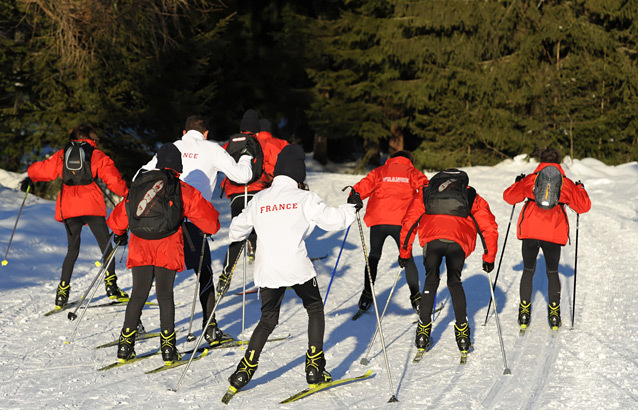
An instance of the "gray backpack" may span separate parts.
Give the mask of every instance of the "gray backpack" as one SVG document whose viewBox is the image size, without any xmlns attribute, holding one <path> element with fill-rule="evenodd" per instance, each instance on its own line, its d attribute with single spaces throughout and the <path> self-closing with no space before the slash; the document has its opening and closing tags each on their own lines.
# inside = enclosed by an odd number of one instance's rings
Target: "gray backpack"
<svg viewBox="0 0 638 410">
<path fill-rule="evenodd" d="M 563 177 L 559 170 L 556 166 L 550 165 L 544 168 L 536 174 L 536 177 L 533 191 L 536 204 L 543 209 L 552 209 L 559 203 L 560 195 L 563 182 Z"/>
</svg>

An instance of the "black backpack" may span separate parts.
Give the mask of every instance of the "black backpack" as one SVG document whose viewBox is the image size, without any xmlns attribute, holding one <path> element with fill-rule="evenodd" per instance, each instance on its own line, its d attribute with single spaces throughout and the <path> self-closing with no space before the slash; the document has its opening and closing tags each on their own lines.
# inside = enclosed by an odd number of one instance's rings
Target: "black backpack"
<svg viewBox="0 0 638 410">
<path fill-rule="evenodd" d="M 129 222 L 129 230 L 138 237 L 149 240 L 154 240 L 167 237 L 177 232 L 183 221 L 182 211 L 183 207 L 180 182 L 178 177 L 171 170 L 153 170 L 140 173 L 131 185 L 126 202 L 126 210 Z"/>
<path fill-rule="evenodd" d="M 91 144 L 83 141 L 71 141 L 66 146 L 64 150 L 62 180 L 65 185 L 73 186 L 80 185 L 88 185 L 94 182 L 94 178 L 91 169 L 91 159 L 94 148 Z"/>
<path fill-rule="evenodd" d="M 252 171 L 253 175 L 250 181 L 247 182 L 246 185 L 252 183 L 260 178 L 263 172 L 263 151 L 259 142 L 254 136 L 240 133 L 232 135 L 226 148 L 227 151 L 237 162 L 243 154 L 247 153 L 253 157 L 252 164 Z M 234 185 L 245 185 L 242 183 L 237 183 L 229 179 L 227 180 Z"/>
<path fill-rule="evenodd" d="M 563 179 L 561 172 L 556 166 L 548 165 L 538 172 L 536 176 L 533 190 L 535 203 L 542 209 L 553 209 L 559 202 Z"/>
<path fill-rule="evenodd" d="M 468 186 L 469 180 L 468 175 L 463 171 L 456 169 L 449 169 L 438 172 L 430 179 L 429 183 L 423 190 L 423 195 L 426 214 L 433 215 L 442 214 L 463 217 L 467 217 L 470 215 L 472 202 L 469 198 Z"/>
</svg>

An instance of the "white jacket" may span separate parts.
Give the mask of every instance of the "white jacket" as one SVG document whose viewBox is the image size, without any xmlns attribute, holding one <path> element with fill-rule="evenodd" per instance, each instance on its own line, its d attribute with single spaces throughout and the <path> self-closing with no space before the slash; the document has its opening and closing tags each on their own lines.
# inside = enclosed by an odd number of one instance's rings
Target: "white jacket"
<svg viewBox="0 0 638 410">
<path fill-rule="evenodd" d="M 231 179 L 240 183 L 248 182 L 252 177 L 251 157 L 247 155 L 242 156 L 237 162 L 225 149 L 215 142 L 206 140 L 201 132 L 190 130 L 182 138 L 173 144 L 181 151 L 183 170 L 180 179 L 199 190 L 204 198 L 212 203 L 212 194 L 215 188 L 218 172 L 222 172 Z M 156 155 L 141 169 L 150 170 L 155 168 L 157 161 Z"/>
<path fill-rule="evenodd" d="M 276 288 L 304 283 L 317 275 L 307 254 L 305 240 L 317 225 L 327 231 L 345 230 L 355 219 L 355 209 L 353 204 L 345 204 L 336 208 L 327 206 L 316 193 L 299 189 L 296 182 L 287 175 L 275 176 L 271 187 L 257 193 L 242 212 L 232 220 L 229 231 L 230 241 L 240 241 L 246 239 L 254 228 L 257 234 L 257 247 L 255 257 L 254 282 L 257 287 Z"/>
</svg>

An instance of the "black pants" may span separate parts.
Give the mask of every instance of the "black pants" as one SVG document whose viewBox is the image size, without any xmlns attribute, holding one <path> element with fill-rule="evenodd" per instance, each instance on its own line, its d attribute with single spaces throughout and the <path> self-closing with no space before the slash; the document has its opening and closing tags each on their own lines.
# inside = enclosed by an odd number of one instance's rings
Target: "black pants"
<svg viewBox="0 0 638 410">
<path fill-rule="evenodd" d="M 239 256 L 243 241 L 233 242 L 230 244 L 225 257 L 224 264 L 224 273 L 229 274 L 232 270 Z M 230 199 L 231 201 L 230 205 L 231 209 L 231 217 L 233 218 L 240 214 L 244 208 L 244 201 L 245 195 L 243 194 L 232 195 Z M 254 252 L 256 249 L 256 232 L 253 230 L 247 239 Z M 249 192 L 246 198 L 246 203 L 250 202 L 256 192 Z"/>
<path fill-rule="evenodd" d="M 213 281 L 213 274 L 211 264 L 212 263 L 209 242 L 204 240 L 203 232 L 197 226 L 190 222 L 186 222 L 187 231 L 191 241 L 190 243 L 184 231 L 184 246 L 185 264 L 187 269 L 193 269 L 197 275 L 200 264 L 200 260 L 202 260 L 202 268 L 199 277 L 199 297 L 202 308 L 204 325 L 206 323 L 215 305 L 215 291 Z M 191 249 L 191 243 L 192 241 L 193 249 Z"/>
<path fill-rule="evenodd" d="M 252 357 L 252 361 L 258 361 L 262 349 L 268 338 L 278 323 L 281 304 L 287 287 L 273 288 L 260 288 L 261 299 L 262 303 L 260 320 L 253 333 L 250 339 L 246 355 L 248 357 Z M 292 288 L 301 299 L 308 315 L 308 347 L 313 346 L 320 352 L 323 348 L 323 341 L 325 326 L 325 322 L 322 298 L 319 291 L 316 279 L 316 277 L 302 284 L 292 286 Z"/>
<path fill-rule="evenodd" d="M 426 244 L 424 248 L 424 264 L 426 272 L 426 276 L 420 308 L 420 321 L 425 324 L 431 322 L 432 313 L 434 306 L 434 302 L 440 279 L 440 266 L 444 257 L 446 261 L 447 277 L 447 284 L 451 297 L 457 325 L 461 325 L 467 322 L 466 299 L 461 279 L 461 274 L 465 259 L 465 255 L 463 250 L 459 244 L 455 242 L 447 242 L 440 240 L 435 240 Z"/>
<path fill-rule="evenodd" d="M 400 245 L 400 237 L 401 225 L 375 225 L 370 228 L 370 250 L 368 260 L 370 267 L 370 275 L 374 284 L 376 280 L 378 267 L 384 243 L 388 236 L 394 239 L 398 250 Z M 412 256 L 410 256 L 408 263 L 405 268 L 406 279 L 410 292 L 411 296 L 419 293 L 419 281 L 417 268 Z M 371 292 L 370 281 L 368 276 L 367 265 L 364 274 L 364 287 L 367 292 Z"/>
<path fill-rule="evenodd" d="M 175 308 L 173 294 L 173 289 L 175 278 L 175 271 L 160 267 L 149 265 L 132 267 L 133 284 L 130 299 L 127 305 L 123 327 L 123 330 L 127 332 L 137 328 L 141 316 L 142 310 L 150 292 L 154 278 L 156 285 L 156 294 L 159 305 L 160 315 L 160 327 L 162 332 L 166 334 L 171 334 L 174 329 Z"/>
<path fill-rule="evenodd" d="M 533 276 L 535 272 L 537 257 L 540 249 L 542 249 L 546 265 L 546 272 L 548 280 L 548 300 L 549 304 L 555 303 L 560 305 L 561 286 L 558 273 L 561 251 L 561 244 L 533 239 L 522 239 L 522 252 L 524 268 L 520 285 L 520 295 L 521 301 L 529 303 L 531 299 L 533 283 Z"/>
<path fill-rule="evenodd" d="M 81 216 L 65 219 L 64 221 L 66 228 L 68 245 L 67 252 L 62 267 L 61 281 L 70 283 L 74 265 L 79 255 L 81 240 L 81 232 L 84 225 L 88 225 L 96 240 L 102 252 L 108 256 L 112 249 L 110 241 L 110 234 L 104 217 L 100 216 Z M 115 274 L 115 260 L 113 259 L 106 268 L 109 275 Z"/>
</svg>

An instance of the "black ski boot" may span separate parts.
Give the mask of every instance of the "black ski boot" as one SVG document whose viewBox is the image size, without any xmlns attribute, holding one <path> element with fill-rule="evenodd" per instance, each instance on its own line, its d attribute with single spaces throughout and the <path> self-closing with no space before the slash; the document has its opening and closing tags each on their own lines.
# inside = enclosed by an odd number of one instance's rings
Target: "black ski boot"
<svg viewBox="0 0 638 410">
<path fill-rule="evenodd" d="M 315 346 L 311 346 L 307 352 L 305 362 L 306 380 L 309 385 L 314 385 L 331 381 L 332 377 L 330 373 L 325 370 L 326 361 L 322 350 L 318 352 Z"/>
<path fill-rule="evenodd" d="M 56 298 L 55 302 L 56 308 L 61 308 L 65 306 L 68 302 L 70 291 L 70 285 L 63 281 L 61 281 L 58 286 L 56 294 Z"/>
<path fill-rule="evenodd" d="M 369 309 L 373 302 L 372 296 L 371 292 L 368 291 L 364 289 L 360 297 L 358 304 L 359 309 L 363 311 L 367 311 Z"/>
<path fill-rule="evenodd" d="M 224 295 L 227 291 L 230 286 L 230 273 L 228 272 L 223 271 L 218 281 L 217 288 L 217 294 L 220 295 Z"/>
<path fill-rule="evenodd" d="M 239 390 L 245 386 L 252 378 L 258 366 L 257 361 L 252 361 L 250 357 L 252 357 L 255 351 L 253 350 L 246 353 L 247 356 L 243 357 L 234 373 L 228 379 L 231 385 L 235 390 Z"/>
<path fill-rule="evenodd" d="M 550 327 L 554 330 L 558 330 L 558 328 L 562 325 L 560 313 L 560 305 L 559 305 L 554 302 L 552 304 L 548 305 L 548 319 Z"/>
<path fill-rule="evenodd" d="M 414 311 L 415 311 L 417 315 L 420 315 L 420 308 L 421 294 L 420 292 L 414 294 L 410 296 L 410 301 Z"/>
<path fill-rule="evenodd" d="M 119 339 L 117 357 L 119 362 L 125 362 L 135 357 L 135 353 L 134 348 L 136 335 L 137 331 L 128 329 L 122 329 Z"/>
<path fill-rule="evenodd" d="M 469 325 L 467 322 L 459 326 L 455 323 L 455 336 L 458 348 L 463 353 L 467 353 L 470 349 L 472 345 L 470 338 L 470 330 Z"/>
<path fill-rule="evenodd" d="M 181 360 L 181 354 L 177 351 L 176 344 L 176 335 L 174 330 L 169 334 L 169 330 L 163 330 L 160 336 L 160 348 L 161 352 L 165 365 L 170 365 L 177 361 Z"/>
<path fill-rule="evenodd" d="M 530 321 L 531 315 L 531 301 L 530 303 L 526 303 L 526 301 L 521 301 L 519 307 L 518 322 L 522 329 L 526 329 Z"/>
<path fill-rule="evenodd" d="M 120 289 L 117 284 L 117 278 L 115 274 L 107 274 L 105 281 L 105 288 L 107 296 L 111 299 L 120 301 L 121 302 L 127 302 L 130 296 Z"/>
<path fill-rule="evenodd" d="M 219 344 L 224 337 L 224 333 L 218 328 L 217 323 L 214 317 L 204 331 L 204 338 L 211 346 L 215 344 Z M 204 323 L 206 326 L 207 319 Z"/>
<path fill-rule="evenodd" d="M 425 325 L 422 324 L 420 320 L 417 325 L 415 344 L 419 350 L 425 350 L 425 351 L 429 350 L 431 342 L 430 341 L 430 336 L 432 325 L 431 321 Z"/>
</svg>

